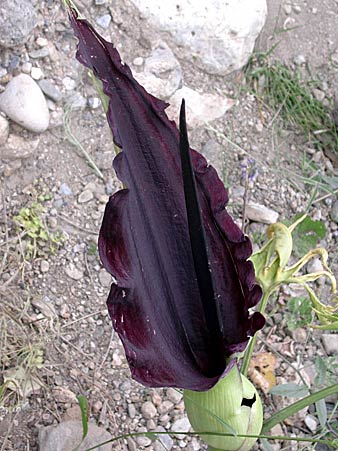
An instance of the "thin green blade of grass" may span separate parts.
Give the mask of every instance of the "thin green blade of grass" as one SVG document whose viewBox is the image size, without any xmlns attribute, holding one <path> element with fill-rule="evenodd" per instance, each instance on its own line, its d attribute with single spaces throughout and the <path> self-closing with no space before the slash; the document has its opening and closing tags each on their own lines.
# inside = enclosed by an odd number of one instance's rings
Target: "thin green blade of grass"
<svg viewBox="0 0 338 451">
<path fill-rule="evenodd" d="M 323 150 L 331 158 L 333 154 L 335 160 L 338 161 L 338 132 L 337 127 L 331 116 L 329 108 L 325 105 L 313 95 L 309 86 L 319 84 L 312 80 L 306 83 L 302 81 L 297 73 L 293 73 L 289 68 L 279 62 L 271 63 L 268 60 L 266 55 L 260 55 L 255 61 L 250 64 L 247 73 L 248 84 L 253 85 L 257 97 L 261 96 L 266 98 L 268 104 L 273 108 L 280 111 L 281 117 L 288 123 L 299 128 L 304 133 L 310 137 L 314 138 L 314 143 L 316 147 Z M 256 89 L 259 84 L 260 89 Z"/>
</svg>

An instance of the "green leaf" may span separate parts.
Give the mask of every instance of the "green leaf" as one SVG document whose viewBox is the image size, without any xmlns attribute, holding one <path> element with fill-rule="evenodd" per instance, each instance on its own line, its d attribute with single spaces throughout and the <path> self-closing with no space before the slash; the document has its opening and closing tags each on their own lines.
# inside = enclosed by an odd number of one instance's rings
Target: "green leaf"
<svg viewBox="0 0 338 451">
<path fill-rule="evenodd" d="M 271 417 L 264 421 L 262 430 L 262 434 L 267 432 L 276 425 L 284 421 L 284 420 L 298 412 L 304 408 L 316 402 L 329 396 L 338 394 L 338 384 L 334 384 L 310 395 L 302 399 L 297 401 L 289 406 L 275 413 Z"/>
<path fill-rule="evenodd" d="M 283 396 L 296 398 L 300 398 L 305 396 L 308 395 L 309 391 L 307 386 L 303 385 L 299 385 L 295 383 L 286 383 L 288 384 L 277 385 L 271 388 L 269 392 L 271 394 Z"/>
<path fill-rule="evenodd" d="M 326 229 L 324 223 L 318 220 L 313 220 L 307 215 L 304 220 L 296 227 L 293 233 L 293 246 L 294 252 L 298 258 L 303 256 L 317 245 L 319 240 L 324 238 L 326 233 Z M 292 222 L 302 216 L 302 214 L 298 214 Z"/>
<path fill-rule="evenodd" d="M 265 450 L 263 451 L 274 451 L 274 449 L 270 444 L 267 439 L 263 438 L 265 439 L 260 439 L 261 444 L 263 449 Z"/>
<path fill-rule="evenodd" d="M 320 425 L 323 429 L 325 427 L 328 419 L 328 416 L 326 403 L 324 399 L 321 399 L 315 403 L 317 415 L 320 423 Z"/>
<path fill-rule="evenodd" d="M 86 397 L 80 394 L 77 398 L 78 400 L 81 412 L 82 426 L 83 429 L 82 440 L 87 436 L 88 430 L 88 422 L 89 410 L 89 406 L 88 401 Z"/>
<path fill-rule="evenodd" d="M 290 331 L 292 331 L 299 327 L 306 326 L 312 322 L 312 308 L 310 299 L 307 297 L 293 297 L 289 299 L 287 306 L 288 310 L 286 317 L 287 325 Z"/>
<path fill-rule="evenodd" d="M 316 374 L 315 381 L 315 385 L 318 386 L 324 385 L 326 381 L 327 366 L 325 361 L 322 357 L 318 356 L 316 356 L 315 363 Z"/>
</svg>

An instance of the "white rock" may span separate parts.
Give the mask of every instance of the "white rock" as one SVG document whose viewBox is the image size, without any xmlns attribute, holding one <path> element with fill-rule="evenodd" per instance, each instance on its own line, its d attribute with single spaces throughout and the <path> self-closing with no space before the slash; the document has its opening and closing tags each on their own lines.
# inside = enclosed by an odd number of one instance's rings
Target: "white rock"
<svg viewBox="0 0 338 451">
<path fill-rule="evenodd" d="M 142 66 L 144 62 L 144 59 L 141 57 L 136 57 L 133 61 L 133 65 L 136 66 Z"/>
<path fill-rule="evenodd" d="M 338 353 L 338 334 L 332 334 L 323 334 L 321 338 L 322 340 L 323 345 L 328 355 L 334 355 Z"/>
<path fill-rule="evenodd" d="M 45 273 L 49 271 L 50 266 L 48 261 L 46 260 L 42 260 L 40 263 L 40 269 L 42 273 Z"/>
<path fill-rule="evenodd" d="M 170 99 L 170 107 L 166 110 L 170 119 L 174 119 L 178 124 L 178 118 L 182 99 L 184 98 L 185 102 L 188 128 L 193 129 L 201 126 L 218 118 L 222 117 L 229 108 L 234 105 L 234 100 L 214 94 L 205 93 L 201 94 L 188 87 L 184 87 L 178 90 Z"/>
<path fill-rule="evenodd" d="M 156 0 L 131 0 L 150 23 L 161 31 L 168 33 L 172 41 L 177 47 L 175 53 L 189 60 L 210 73 L 223 75 L 239 69 L 247 63 L 253 49 L 255 41 L 264 24 L 267 12 L 266 0 L 201 0 L 197 1 L 188 0 L 160 2 Z"/>
<path fill-rule="evenodd" d="M 74 280 L 81 280 L 83 276 L 83 271 L 77 268 L 71 263 L 68 267 L 65 268 L 65 273 L 66 271 L 67 276 Z"/>
<path fill-rule="evenodd" d="M 190 426 L 191 428 L 190 423 L 187 417 L 184 417 L 177 420 L 173 423 L 171 427 L 171 431 L 176 432 L 189 432 Z M 175 437 L 179 439 L 182 439 L 186 436 L 183 434 L 174 434 Z"/>
<path fill-rule="evenodd" d="M 32 63 L 28 62 L 25 62 L 22 64 L 21 71 L 26 74 L 30 74 L 32 69 Z"/>
<path fill-rule="evenodd" d="M 31 76 L 35 81 L 40 80 L 44 78 L 44 74 L 42 70 L 38 67 L 32 67 L 31 72 Z"/>
<path fill-rule="evenodd" d="M 315 433 L 317 429 L 318 424 L 316 419 L 312 414 L 311 416 L 310 414 L 305 416 L 304 421 L 306 425 L 309 429 L 311 432 Z"/>
<path fill-rule="evenodd" d="M 94 196 L 92 191 L 88 189 L 86 189 L 79 194 L 78 199 L 78 203 L 84 203 L 88 202 L 93 199 Z"/>
<path fill-rule="evenodd" d="M 0 147 L 0 159 L 10 160 L 25 159 L 31 157 L 37 148 L 39 144 L 40 140 L 39 138 L 31 139 L 24 138 L 13 134 L 11 134 L 8 139 L 5 145 Z"/>
<path fill-rule="evenodd" d="M 0 116 L 0 146 L 3 146 L 6 142 L 8 138 L 9 130 L 9 123 L 6 118 L 1 115 Z"/>
<path fill-rule="evenodd" d="M 262 205 L 251 202 L 249 202 L 246 207 L 246 215 L 248 219 L 254 221 L 267 224 L 272 224 L 276 222 L 277 222 L 279 214 L 275 211 Z"/>
<path fill-rule="evenodd" d="M 134 75 L 137 80 L 148 92 L 157 97 L 164 99 L 168 98 L 175 93 L 182 83 L 182 74 L 180 64 L 169 47 L 162 41 L 152 52 L 150 56 L 145 61 L 143 72 L 135 72 Z"/>
<path fill-rule="evenodd" d="M 155 449 L 157 448 L 160 451 L 169 451 L 173 448 L 174 443 L 173 439 L 167 434 L 160 434 L 159 436 L 158 434 L 157 446 L 155 447 L 155 443 L 154 445 Z M 156 427 L 155 432 L 166 432 L 165 428 L 161 427 L 163 426 L 160 426 Z"/>
<path fill-rule="evenodd" d="M 26 74 L 20 74 L 12 79 L 7 85 L 5 90 L 0 96 L 0 109 L 11 119 L 23 127 L 31 131 L 38 133 L 42 133 L 47 129 L 49 122 L 49 112 L 46 100 L 39 86 L 31 77 Z"/>
<path fill-rule="evenodd" d="M 39 449 L 42 451 L 70 451 L 76 448 L 78 451 L 82 451 L 96 446 L 97 451 L 112 451 L 112 443 L 108 443 L 104 445 L 98 446 L 100 444 L 111 439 L 112 437 L 105 429 L 98 427 L 94 424 L 88 422 L 88 432 L 84 440 L 82 440 L 83 429 L 81 421 L 68 421 L 59 423 L 59 424 L 42 428 L 39 431 Z M 78 446 L 80 442 L 82 444 Z"/>
<path fill-rule="evenodd" d="M 311 260 L 310 261 L 307 265 L 307 269 L 308 273 L 314 273 L 324 271 L 324 269 L 320 259 L 319 258 L 315 258 Z"/>
<path fill-rule="evenodd" d="M 167 391 L 167 397 L 172 403 L 177 404 L 182 400 L 183 396 L 183 395 L 179 390 L 172 388 L 168 388 Z"/>
<path fill-rule="evenodd" d="M 154 418 L 157 412 L 156 408 L 152 402 L 151 401 L 147 401 L 141 405 L 141 411 L 143 418 L 148 419 Z"/>
<path fill-rule="evenodd" d="M 75 80 L 72 78 L 68 76 L 65 76 L 62 80 L 63 86 L 64 84 L 65 89 L 69 91 L 75 89 L 77 84 Z"/>
<path fill-rule="evenodd" d="M 109 27 L 111 20 L 111 16 L 110 14 L 106 14 L 101 16 L 96 19 L 96 23 L 101 27 L 105 29 L 107 29 Z"/>
</svg>

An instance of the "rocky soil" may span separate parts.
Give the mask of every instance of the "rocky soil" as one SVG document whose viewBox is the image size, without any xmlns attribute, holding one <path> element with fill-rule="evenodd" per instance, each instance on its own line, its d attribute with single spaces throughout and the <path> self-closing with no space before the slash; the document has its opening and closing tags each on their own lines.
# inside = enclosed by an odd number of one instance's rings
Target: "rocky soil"
<svg viewBox="0 0 338 451">
<path fill-rule="evenodd" d="M 81 436 L 81 416 L 76 396 L 85 395 L 90 404 L 91 439 L 82 450 L 115 436 L 131 432 L 186 432 L 190 429 L 180 391 L 172 389 L 146 389 L 131 379 L 121 344 L 112 330 L 105 303 L 111 280 L 101 265 L 96 248 L 98 232 L 107 198 L 120 187 L 112 169 L 113 147 L 99 97 L 88 75 L 75 59 L 76 42 L 60 2 L 53 0 L 3 0 L 0 6 L 0 202 L 0 274 L 1 296 L 0 325 L 1 365 L 0 382 L 12 380 L 12 386 L 0 408 L 1 450 L 72 450 Z M 230 192 L 230 211 L 258 247 L 269 224 L 279 219 L 290 219 L 307 208 L 311 217 L 324 221 L 327 232 L 321 243 L 329 251 L 331 268 L 338 273 L 338 232 L 337 167 L 298 130 L 286 127 L 278 115 L 251 93 L 242 70 L 228 75 L 211 74 L 180 55 L 170 39 L 150 25 L 132 2 L 127 0 L 79 0 L 75 3 L 103 35 L 113 41 L 139 80 L 154 94 L 171 102 L 169 113 L 174 118 L 183 92 L 187 102 L 191 145 L 203 152 L 219 171 Z M 338 51 L 336 21 L 338 2 L 333 0 L 282 1 L 269 0 L 266 24 L 257 41 L 255 52 L 266 51 L 279 41 L 273 57 L 301 70 L 308 66 L 320 84 L 315 95 L 330 106 L 337 92 Z M 292 332 L 287 328 L 283 314 L 288 299 L 298 293 L 286 287 L 276 298 L 257 353 L 278 351 L 275 371 L 278 383 L 299 381 L 299 376 L 285 360 L 302 370 L 303 377 L 312 385 L 316 381 L 315 356 L 336 356 L 338 335 L 300 328 Z M 197 437 L 165 434 L 153 439 L 141 437 L 122 439 L 99 449 L 166 451 L 207 449 Z M 313 410 L 309 409 L 275 430 L 275 434 L 309 436 L 317 430 L 318 421 Z M 32 231 L 32 215 L 23 228 L 23 207 L 36 212 L 41 221 L 37 227 L 37 236 L 29 236 L 26 230 Z M 262 394 L 267 414 L 282 406 L 282 397 Z M 313 201 L 314 185 L 309 183 L 318 173 L 331 184 L 332 195 L 318 187 Z M 20 17 L 14 20 L 12 10 L 14 3 L 20 4 Z M 316 288 L 327 297 L 327 284 L 321 282 Z M 276 451 L 290 444 L 271 442 L 272 449 Z M 96 169 L 89 165 L 83 149 L 96 164 Z M 290 450 L 306 449 L 292 442 Z M 328 400 L 328 409 L 332 408 L 334 400 Z M 23 373 L 15 372 L 14 362 Z M 245 189 L 248 172 L 251 181 Z M 20 389 L 13 381 L 20 381 Z"/>
</svg>

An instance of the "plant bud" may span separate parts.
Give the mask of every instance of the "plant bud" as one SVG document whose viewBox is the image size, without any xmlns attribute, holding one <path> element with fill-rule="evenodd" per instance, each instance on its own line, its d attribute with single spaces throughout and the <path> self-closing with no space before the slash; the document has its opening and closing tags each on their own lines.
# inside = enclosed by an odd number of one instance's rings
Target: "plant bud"
<svg viewBox="0 0 338 451">
<path fill-rule="evenodd" d="M 196 432 L 211 432 L 233 434 L 251 434 L 256 435 L 260 433 L 263 421 L 263 413 L 261 401 L 256 389 L 248 379 L 241 374 L 235 365 L 229 373 L 222 379 L 209 391 L 201 392 L 186 390 L 184 392 L 184 401 L 190 423 Z M 208 443 L 213 451 L 247 451 L 256 443 L 256 438 L 248 438 L 232 436 L 210 435 L 203 435 L 203 439 Z"/>
</svg>

